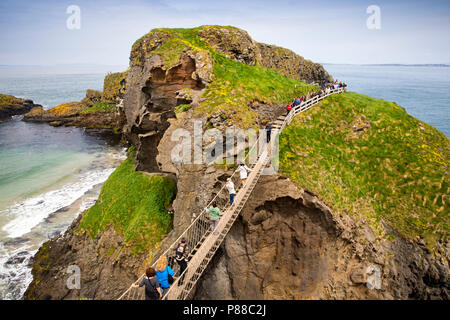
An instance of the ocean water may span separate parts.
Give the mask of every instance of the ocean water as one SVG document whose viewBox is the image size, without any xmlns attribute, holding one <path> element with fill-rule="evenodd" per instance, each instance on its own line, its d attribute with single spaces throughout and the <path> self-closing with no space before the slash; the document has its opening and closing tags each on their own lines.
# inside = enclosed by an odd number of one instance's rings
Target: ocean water
<svg viewBox="0 0 450 320">
<path fill-rule="evenodd" d="M 40 104 L 46 109 L 52 108 L 64 102 L 79 101 L 84 98 L 86 89 L 102 90 L 103 84 L 104 74 L 82 74 L 84 75 L 72 74 L 29 75 L 26 73 L 19 73 L 6 76 L 0 76 L 0 93 L 12 95 L 21 98 L 31 99 L 36 104 Z"/>
<path fill-rule="evenodd" d="M 32 277 L 28 262 L 43 242 L 65 231 L 80 213 L 94 204 L 98 196 L 102 184 L 126 156 L 122 146 L 112 144 L 98 135 L 88 134 L 84 129 L 67 127 L 52 127 L 47 124 L 25 123 L 18 118 L 0 123 L 0 299 L 21 299 Z M 0 74 L 0 92 L 29 99 L 48 108 L 69 101 L 79 101 L 84 97 L 86 88 L 102 90 L 104 73 L 92 74 L 36 74 L 14 73 L 12 74 Z"/>
<path fill-rule="evenodd" d="M 324 64 L 325 69 L 336 79 L 344 81 L 349 85 L 349 91 L 352 91 L 394 102 L 406 109 L 409 114 L 435 127 L 449 137 L 450 133 L 450 67 L 416 66 L 374 66 L 352 65 L 342 65 Z"/>
</svg>

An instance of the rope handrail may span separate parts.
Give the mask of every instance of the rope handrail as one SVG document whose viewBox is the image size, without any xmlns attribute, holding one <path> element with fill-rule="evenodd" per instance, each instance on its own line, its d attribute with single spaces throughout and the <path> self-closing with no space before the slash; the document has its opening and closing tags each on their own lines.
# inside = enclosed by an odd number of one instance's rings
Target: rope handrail
<svg viewBox="0 0 450 320">
<path fill-rule="evenodd" d="M 173 249 L 174 244 L 178 244 L 181 240 L 189 231 L 195 224 L 197 222 L 206 214 L 205 210 L 201 210 L 203 211 L 194 219 L 193 219 L 191 223 L 184 231 L 169 247 L 169 248 L 164 251 L 159 257 L 166 255 Z M 133 289 L 133 285 L 139 284 L 142 279 L 146 274 L 142 274 L 117 300 L 121 300 L 129 291 Z M 226 187 L 225 183 L 222 187 L 213 198 L 205 207 L 209 207 L 216 199 L 219 195 Z M 258 138 L 249 150 L 248 154 L 244 158 L 244 163 L 257 145 L 258 145 L 260 138 L 259 136 Z M 230 177 L 232 179 L 237 172 L 236 169 Z M 157 262 L 157 260 L 150 266 L 155 267 Z M 182 276 L 180 274 L 179 278 Z"/>
<path fill-rule="evenodd" d="M 198 216 L 194 218 L 191 223 L 181 234 L 158 258 L 165 255 L 174 250 L 182 238 L 187 236 L 193 229 L 195 233 L 195 227 L 199 227 L 203 230 L 193 236 L 196 237 L 195 244 L 190 247 L 195 248 L 196 254 L 194 254 L 190 264 L 175 280 L 165 295 L 163 299 L 167 299 L 172 291 L 192 268 L 191 264 L 196 257 L 203 245 L 208 243 L 216 243 L 218 237 L 212 237 L 212 231 L 209 235 L 209 226 L 207 227 L 201 223 L 201 219 L 205 218 L 206 210 L 202 210 Z M 219 220 L 219 224 L 225 224 L 225 220 L 228 225 L 230 219 L 233 215 L 236 207 L 242 208 L 246 201 L 242 204 L 240 200 L 248 196 L 248 190 L 252 190 L 258 179 L 261 173 L 252 170 L 248 178 L 249 182 L 240 189 L 232 206 L 225 207 L 223 217 Z M 285 117 L 283 123 L 277 131 L 277 135 L 281 134 L 282 130 L 289 124 L 296 115 L 308 109 L 313 105 L 333 94 L 343 92 L 345 88 L 341 88 L 331 89 L 326 93 L 311 98 L 294 107 Z M 262 162 L 266 162 L 267 150 L 262 153 L 258 152 L 257 161 L 253 167 L 261 170 Z M 117 300 L 121 300 L 141 281 L 145 274 L 142 274 Z M 248 152 L 243 161 L 245 163 L 256 146 L 260 143 L 261 135 L 259 136 Z M 217 198 L 226 187 L 225 183 L 211 201 L 206 205 L 207 209 Z M 236 169 L 230 177 L 232 179 L 237 172 Z M 157 260 L 150 266 L 155 267 Z M 223 219 L 227 216 L 229 219 Z M 201 248 L 197 248 L 199 244 Z M 203 272 L 204 268 L 200 274 L 200 276 Z M 253 182 L 256 177 L 256 182 Z"/>
<path fill-rule="evenodd" d="M 239 191 L 235 201 L 232 206 L 228 207 L 221 218 L 218 225 L 215 230 L 219 230 L 223 229 L 224 225 L 227 225 L 235 212 L 236 204 L 241 202 L 242 198 L 249 194 L 248 193 L 249 188 L 251 188 L 251 183 L 255 178 L 255 176 L 259 175 L 261 171 L 257 170 L 253 170 L 248 177 L 248 181 L 244 187 Z M 180 291 L 178 284 L 186 278 L 189 280 L 191 277 L 186 275 L 190 272 L 192 276 L 195 269 L 192 268 L 197 267 L 200 265 L 193 264 L 193 258 L 190 263 L 194 265 L 188 266 L 184 271 L 174 282 L 170 287 L 168 291 L 162 299 L 167 301 L 171 294 L 176 295 L 177 293 L 175 287 Z M 208 235 L 208 241 L 211 246 L 217 241 L 220 236 L 220 232 Z M 259 165 L 260 167 L 262 163 L 261 159 L 265 159 L 267 155 L 267 150 L 266 150 L 260 155 L 254 169 Z M 203 256 L 195 256 L 196 260 L 204 261 L 205 256 L 209 253 L 209 250 L 203 250 Z M 178 292 L 179 296 L 183 296 L 183 300 L 187 295 L 182 291 L 187 291 L 181 288 L 182 293 Z M 203 268 L 197 278 L 198 279 L 205 269 Z M 208 249 L 208 242 L 201 245 L 205 245 Z M 212 257 L 207 260 L 209 260 L 213 257 Z"/>
</svg>

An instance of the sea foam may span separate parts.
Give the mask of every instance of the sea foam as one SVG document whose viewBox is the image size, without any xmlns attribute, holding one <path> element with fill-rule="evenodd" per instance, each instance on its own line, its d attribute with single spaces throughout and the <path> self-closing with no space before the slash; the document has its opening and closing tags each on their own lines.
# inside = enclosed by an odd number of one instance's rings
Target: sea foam
<svg viewBox="0 0 450 320">
<path fill-rule="evenodd" d="M 6 232 L 8 237 L 15 238 L 20 237 L 30 232 L 36 226 L 42 222 L 51 214 L 71 204 L 82 196 L 94 186 L 104 182 L 114 170 L 114 167 L 101 170 L 88 172 L 81 174 L 75 182 L 66 184 L 59 189 L 50 191 L 30 198 L 22 202 L 15 204 L 9 208 L 1 212 L 0 215 L 5 215 L 13 219 L 1 229 Z"/>
</svg>

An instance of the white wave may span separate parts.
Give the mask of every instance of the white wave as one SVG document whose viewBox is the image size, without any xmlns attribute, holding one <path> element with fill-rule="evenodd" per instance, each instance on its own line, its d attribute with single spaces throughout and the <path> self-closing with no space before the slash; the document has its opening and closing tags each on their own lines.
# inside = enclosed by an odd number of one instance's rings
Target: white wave
<svg viewBox="0 0 450 320">
<path fill-rule="evenodd" d="M 110 158 L 118 160 L 125 160 L 127 157 L 127 148 L 123 148 L 120 152 L 114 153 L 110 155 Z"/>
<path fill-rule="evenodd" d="M 67 184 L 57 190 L 50 191 L 40 195 L 30 198 L 7 209 L 1 212 L 0 215 L 5 215 L 14 218 L 2 228 L 11 238 L 19 237 L 29 232 L 51 214 L 58 210 L 71 204 L 82 196 L 95 185 L 105 182 L 108 177 L 114 171 L 114 167 L 102 170 L 88 172 L 80 175 L 78 181 L 73 183 Z"/>
<path fill-rule="evenodd" d="M 24 115 L 14 115 L 13 117 L 12 115 L 12 120 L 21 121 L 24 117 Z"/>
<path fill-rule="evenodd" d="M 33 279 L 29 263 L 31 258 L 32 258 L 38 250 L 27 251 L 28 247 L 26 246 L 13 250 L 7 250 L 1 242 L 0 245 L 0 299 L 9 300 L 13 300 L 22 299 L 26 290 Z M 8 264 L 7 262 L 10 258 L 19 256 L 23 259 L 21 262 L 17 262 L 13 264 Z"/>
</svg>

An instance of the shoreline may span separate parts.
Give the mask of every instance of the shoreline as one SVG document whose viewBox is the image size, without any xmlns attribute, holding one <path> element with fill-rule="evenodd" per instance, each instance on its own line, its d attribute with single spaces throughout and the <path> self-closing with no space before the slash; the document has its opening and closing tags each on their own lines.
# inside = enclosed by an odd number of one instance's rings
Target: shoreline
<svg viewBox="0 0 450 320">
<path fill-rule="evenodd" d="M 79 128 L 87 135 L 98 137 L 100 145 L 104 142 L 107 146 L 87 166 L 70 176 L 29 196 L 6 209 L 8 211 L 15 207 L 18 213 L 22 212 L 25 216 L 17 216 L 2 226 L 2 233 L 6 233 L 4 229 L 10 224 L 12 229 L 0 241 L 0 299 L 23 299 L 24 293 L 33 279 L 31 273 L 31 262 L 35 254 L 45 241 L 63 234 L 80 214 L 95 204 L 100 193 L 101 187 L 113 171 L 125 158 L 125 149 L 122 144 L 117 143 L 120 138 L 109 130 Z M 48 214 L 39 211 L 40 206 L 47 208 L 57 208 Z M 26 224 L 20 223 L 19 220 L 32 224 L 33 218 L 35 225 L 26 231 Z M 41 215 L 41 219 L 33 214 L 31 221 L 26 217 L 37 210 Z M 70 196 L 72 190 L 76 198 L 72 199 L 68 198 L 64 199 L 64 195 Z M 75 194 L 79 191 L 84 191 L 79 197 Z M 18 236 L 8 236 L 16 232 Z M 57 205 L 60 200 L 63 205 Z M 50 201 L 56 201 L 52 205 Z M 63 201 L 69 201 L 66 205 Z M 23 233 L 20 229 L 25 228 Z"/>
</svg>

